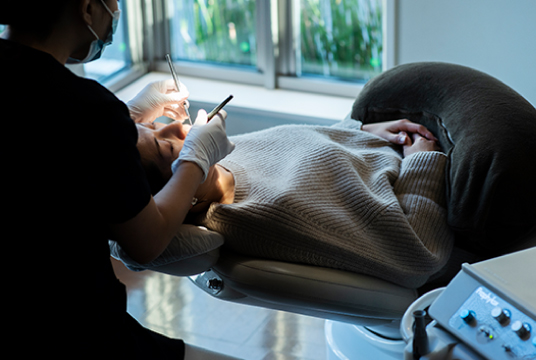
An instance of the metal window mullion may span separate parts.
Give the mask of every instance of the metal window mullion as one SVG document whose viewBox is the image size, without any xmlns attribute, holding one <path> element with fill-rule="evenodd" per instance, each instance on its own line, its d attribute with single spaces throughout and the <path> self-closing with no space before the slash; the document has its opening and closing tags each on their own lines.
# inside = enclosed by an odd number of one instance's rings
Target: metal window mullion
<svg viewBox="0 0 536 360">
<path fill-rule="evenodd" d="M 150 66 L 155 53 L 155 50 L 153 44 L 153 40 L 155 36 L 154 25 L 155 20 L 153 13 L 153 0 L 129 0 L 137 3 L 139 7 L 140 18 L 133 26 L 137 27 L 133 31 L 141 33 L 139 40 L 135 40 L 137 45 L 142 45 L 142 48 L 140 56 L 142 60 Z"/>
<path fill-rule="evenodd" d="M 129 55 L 133 65 L 139 64 L 143 59 L 143 33 L 143 29 L 140 28 L 140 23 L 142 23 L 141 10 L 140 5 L 138 0 L 126 0 L 125 4 L 127 9 L 126 14 L 127 32 L 126 36 L 128 41 Z"/>
<path fill-rule="evenodd" d="M 256 5 L 256 17 L 257 51 L 257 66 L 259 70 L 263 75 L 264 79 L 264 87 L 270 89 L 276 88 L 276 63 L 277 35 L 277 26 L 278 22 L 277 16 L 278 0 L 257 0 Z"/>
<path fill-rule="evenodd" d="M 396 55 L 396 4 L 395 0 L 383 0 L 382 22 L 383 42 L 382 62 L 383 66 L 383 72 L 395 66 L 397 62 Z"/>
<path fill-rule="evenodd" d="M 277 61 L 277 73 L 282 76 L 296 76 L 301 73 L 300 52 L 301 47 L 300 42 L 300 0 L 279 0 L 278 16 L 279 20 L 279 43 Z"/>
<path fill-rule="evenodd" d="M 153 70 L 157 61 L 163 60 L 166 53 L 170 53 L 171 45 L 170 26 L 169 28 L 166 0 L 145 0 L 147 9 L 151 14 L 149 21 L 152 21 L 147 39 L 151 43 L 148 44 L 149 54 L 148 52 L 150 64 Z"/>
</svg>

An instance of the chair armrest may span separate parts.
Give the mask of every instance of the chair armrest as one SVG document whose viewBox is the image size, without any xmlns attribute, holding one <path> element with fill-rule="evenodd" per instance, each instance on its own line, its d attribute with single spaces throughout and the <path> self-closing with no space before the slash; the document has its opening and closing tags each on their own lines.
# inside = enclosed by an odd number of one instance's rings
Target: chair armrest
<svg viewBox="0 0 536 360">
<path fill-rule="evenodd" d="M 365 325 L 376 325 L 401 319 L 406 309 L 418 297 L 417 290 L 405 288 L 383 280 L 364 275 L 326 268 L 268 260 L 250 258 L 226 251 L 221 251 L 221 255 L 217 263 L 210 272 L 192 279 L 198 286 L 214 297 L 231 301 L 329 319 Z M 216 289 L 211 285 L 220 282 Z"/>
</svg>

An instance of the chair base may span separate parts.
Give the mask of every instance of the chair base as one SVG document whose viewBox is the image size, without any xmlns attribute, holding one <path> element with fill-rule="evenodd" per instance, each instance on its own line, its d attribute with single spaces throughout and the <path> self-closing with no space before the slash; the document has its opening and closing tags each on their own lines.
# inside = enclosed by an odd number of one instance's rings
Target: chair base
<svg viewBox="0 0 536 360">
<path fill-rule="evenodd" d="M 393 360 L 398 360 L 403 359 L 404 354 L 404 350 L 407 344 L 402 340 L 394 340 L 386 339 L 375 334 L 361 326 L 327 320 L 325 323 L 325 332 L 327 347 L 327 360 L 368 360 L 372 359 Z"/>
</svg>

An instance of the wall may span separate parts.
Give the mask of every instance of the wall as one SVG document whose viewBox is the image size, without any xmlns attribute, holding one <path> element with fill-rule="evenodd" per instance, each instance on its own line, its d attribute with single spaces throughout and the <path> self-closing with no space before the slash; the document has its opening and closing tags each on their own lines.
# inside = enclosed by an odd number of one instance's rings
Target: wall
<svg viewBox="0 0 536 360">
<path fill-rule="evenodd" d="M 442 61 L 455 63 L 475 68 L 495 77 L 512 87 L 536 107 L 536 0 L 395 0 L 396 22 L 395 27 L 396 37 L 395 64 L 401 64 L 419 61 Z"/>
</svg>

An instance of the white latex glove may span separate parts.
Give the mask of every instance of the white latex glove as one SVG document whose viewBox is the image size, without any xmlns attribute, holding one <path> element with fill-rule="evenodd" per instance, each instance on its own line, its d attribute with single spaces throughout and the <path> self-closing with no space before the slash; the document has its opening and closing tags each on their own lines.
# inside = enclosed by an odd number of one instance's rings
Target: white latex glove
<svg viewBox="0 0 536 360">
<path fill-rule="evenodd" d="M 137 123 L 153 122 L 157 118 L 161 116 L 166 116 L 175 120 L 181 121 L 187 118 L 187 114 L 184 107 L 189 105 L 187 100 L 189 93 L 185 85 L 180 83 L 180 92 L 177 91 L 174 81 L 171 79 L 169 80 L 159 81 L 148 84 L 143 90 L 127 103 L 132 119 Z"/>
<path fill-rule="evenodd" d="M 224 118 L 226 117 L 226 113 L 222 111 L 213 117 L 211 121 L 207 123 L 207 114 L 204 110 L 200 110 L 194 124 L 191 128 L 185 140 L 179 156 L 172 164 L 172 172 L 175 173 L 180 163 L 187 161 L 196 163 L 202 170 L 204 175 L 202 182 L 206 180 L 210 167 L 214 165 L 232 152 L 235 146 L 228 138 L 226 134 Z"/>
</svg>

